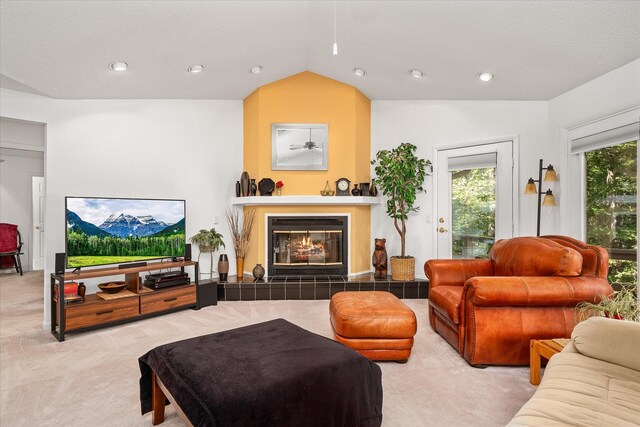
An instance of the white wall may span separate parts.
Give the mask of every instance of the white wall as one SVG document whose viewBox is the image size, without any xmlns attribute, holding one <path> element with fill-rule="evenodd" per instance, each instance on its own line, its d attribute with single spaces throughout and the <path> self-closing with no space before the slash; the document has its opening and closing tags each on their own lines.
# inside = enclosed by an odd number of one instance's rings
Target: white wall
<svg viewBox="0 0 640 427">
<path fill-rule="evenodd" d="M 215 227 L 224 235 L 228 247 L 232 248 L 224 214 L 231 197 L 235 195 L 234 182 L 242 171 L 243 126 L 242 101 L 184 100 L 57 100 L 0 88 L 0 116 L 41 122 L 47 124 L 47 149 L 45 159 L 45 170 L 47 182 L 46 220 L 45 323 L 49 320 L 48 276 L 54 269 L 54 254 L 65 250 L 64 196 L 92 196 L 187 199 L 187 236 L 191 236 L 200 229 L 213 227 L 214 215 L 222 220 Z M 90 292 L 96 283 L 88 283 Z"/>
<path fill-rule="evenodd" d="M 0 148 L 0 157 L 5 161 L 0 164 L 0 222 L 6 223 L 17 224 L 23 243 L 21 260 L 23 271 L 30 271 L 32 267 L 32 255 L 33 251 L 32 244 L 33 229 L 32 218 L 32 176 L 44 176 L 44 161 L 42 152 L 36 152 L 20 150 L 15 150 Z"/>
<path fill-rule="evenodd" d="M 522 194 L 527 178 L 538 175 L 538 158 L 543 158 L 546 163 L 557 163 L 559 157 L 547 139 L 547 101 L 372 101 L 372 157 L 378 150 L 394 147 L 405 141 L 418 146 L 417 155 L 433 161 L 433 149 L 464 143 L 507 137 L 519 137 L 519 210 L 517 235 L 535 235 L 537 198 Z M 427 178 L 426 186 L 427 194 L 419 196 L 416 205 L 421 207 L 420 212 L 410 217 L 407 238 L 407 253 L 416 257 L 416 275 L 424 278 L 423 265 L 426 260 L 436 257 L 431 247 L 435 237 L 436 220 L 427 223 L 427 215 L 431 216 L 434 204 L 432 178 Z M 387 237 L 387 250 L 390 256 L 400 254 L 399 236 L 393 227 L 392 220 L 386 216 L 384 205 L 372 207 L 372 237 Z M 557 232 L 555 224 L 542 214 L 542 233 L 547 234 Z"/>
<path fill-rule="evenodd" d="M 565 178 L 560 181 L 562 193 L 566 195 L 564 202 L 561 206 L 561 221 L 560 228 L 566 234 L 580 239 L 584 239 L 583 230 L 583 213 L 581 197 L 583 191 L 581 181 L 582 167 L 579 156 L 568 154 L 567 129 L 612 115 L 632 108 L 640 106 L 640 58 L 576 88 L 549 101 L 549 138 L 562 161 L 560 169 L 565 172 Z"/>
</svg>

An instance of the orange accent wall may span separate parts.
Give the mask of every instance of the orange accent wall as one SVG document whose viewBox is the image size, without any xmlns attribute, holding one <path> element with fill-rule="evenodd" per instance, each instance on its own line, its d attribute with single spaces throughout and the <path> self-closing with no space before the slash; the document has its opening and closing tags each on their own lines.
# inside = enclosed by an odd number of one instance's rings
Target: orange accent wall
<svg viewBox="0 0 640 427">
<path fill-rule="evenodd" d="M 258 182 L 265 177 L 284 182 L 283 195 L 319 195 L 328 180 L 331 188 L 335 190 L 335 180 L 346 176 L 353 183 L 370 182 L 370 129 L 371 117 L 370 100 L 354 87 L 311 72 L 303 72 L 260 87 L 244 100 L 244 169 Z M 328 171 L 271 171 L 271 127 L 272 123 L 307 123 L 328 124 Z M 351 217 L 350 241 L 351 245 L 350 274 L 370 270 L 369 260 L 373 246 L 370 241 L 370 208 L 366 206 L 271 206 L 256 208 L 256 220 L 250 249 L 245 260 L 245 270 L 250 271 L 256 263 L 265 263 L 265 213 L 349 213 Z"/>
</svg>

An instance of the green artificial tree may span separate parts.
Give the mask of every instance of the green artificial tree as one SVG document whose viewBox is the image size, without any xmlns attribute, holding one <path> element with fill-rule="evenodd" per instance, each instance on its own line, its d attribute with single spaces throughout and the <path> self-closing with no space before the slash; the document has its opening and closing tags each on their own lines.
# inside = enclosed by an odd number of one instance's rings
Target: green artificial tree
<svg viewBox="0 0 640 427">
<path fill-rule="evenodd" d="M 414 258 L 406 255 L 405 247 L 408 215 L 411 211 L 416 211 L 420 208 L 415 206 L 417 194 L 425 191 L 423 187 L 426 176 L 431 174 L 433 169 L 431 161 L 419 158 L 415 154 L 416 146 L 409 143 L 403 143 L 394 149 L 377 151 L 376 158 L 370 162 L 374 167 L 376 176 L 375 183 L 387 198 L 386 207 L 386 214 L 393 219 L 395 228 L 400 235 L 401 243 L 401 257 L 391 257 L 393 275 L 393 258 L 412 259 Z"/>
</svg>

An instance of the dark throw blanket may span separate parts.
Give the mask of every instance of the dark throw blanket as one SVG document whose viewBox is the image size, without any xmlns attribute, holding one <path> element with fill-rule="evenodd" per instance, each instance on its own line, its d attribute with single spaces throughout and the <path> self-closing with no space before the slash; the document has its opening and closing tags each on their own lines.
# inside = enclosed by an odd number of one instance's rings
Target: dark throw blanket
<svg viewBox="0 0 640 427">
<path fill-rule="evenodd" d="M 151 411 L 152 371 L 155 372 L 194 426 L 380 426 L 382 419 L 382 397 L 381 370 L 376 364 L 343 345 L 305 330 L 282 319 L 271 321 L 158 346 L 138 359 L 141 372 L 140 391 L 142 414 Z"/>
</svg>

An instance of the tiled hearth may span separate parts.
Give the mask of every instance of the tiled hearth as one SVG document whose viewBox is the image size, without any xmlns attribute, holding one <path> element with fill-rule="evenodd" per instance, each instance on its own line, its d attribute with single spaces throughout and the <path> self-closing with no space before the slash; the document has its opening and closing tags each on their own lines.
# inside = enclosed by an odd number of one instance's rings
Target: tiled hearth
<svg viewBox="0 0 640 427">
<path fill-rule="evenodd" d="M 399 298 L 414 299 L 428 297 L 428 281 L 417 279 L 413 281 L 393 281 L 389 279 L 374 279 L 373 274 L 354 276 L 274 276 L 264 280 L 255 281 L 253 277 L 245 275 L 241 283 L 238 283 L 236 277 L 230 276 L 228 282 L 209 282 L 218 284 L 218 300 L 223 301 L 287 300 L 312 300 L 329 299 L 333 294 L 343 291 L 386 291 L 390 292 Z M 202 281 L 203 285 L 209 281 Z"/>
</svg>

